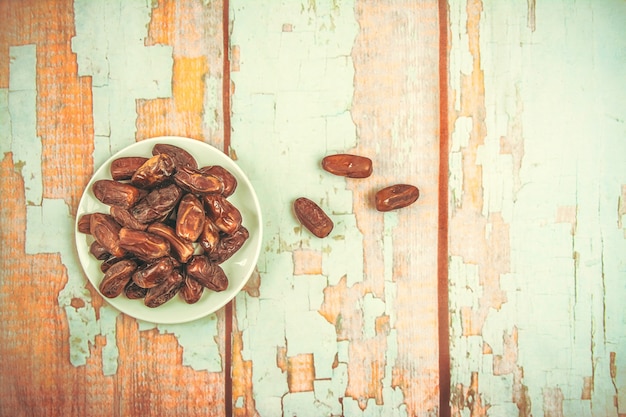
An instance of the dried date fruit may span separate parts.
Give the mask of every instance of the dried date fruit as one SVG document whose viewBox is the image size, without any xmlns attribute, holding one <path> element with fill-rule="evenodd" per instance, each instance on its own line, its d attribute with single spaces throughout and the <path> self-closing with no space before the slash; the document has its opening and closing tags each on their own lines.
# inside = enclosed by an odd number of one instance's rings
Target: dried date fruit
<svg viewBox="0 0 626 417">
<path fill-rule="evenodd" d="M 294 211 L 296 216 L 302 225 L 304 225 L 311 233 L 320 238 L 328 236 L 334 227 L 334 223 L 316 203 L 305 197 L 301 197 L 296 199 L 293 205 Z"/>
<path fill-rule="evenodd" d="M 164 239 L 168 242 L 172 253 L 177 260 L 182 263 L 186 263 L 193 254 L 195 249 L 191 243 L 180 238 L 176 233 L 174 229 L 162 223 L 154 223 L 148 226 L 147 231 Z"/>
<path fill-rule="evenodd" d="M 172 159 L 174 163 L 177 168 L 182 167 L 187 167 L 193 169 L 197 169 L 198 167 L 197 162 L 191 154 L 185 150 L 177 146 L 169 144 L 156 144 L 152 150 L 152 155 L 165 154 L 169 155 Z"/>
<path fill-rule="evenodd" d="M 198 240 L 200 246 L 204 249 L 205 253 L 210 254 L 217 246 L 219 242 L 220 238 L 220 231 L 210 218 L 206 217 L 203 230 Z"/>
<path fill-rule="evenodd" d="M 96 241 L 106 249 L 112 256 L 120 257 L 124 256 L 126 252 L 119 244 L 119 232 L 121 227 L 111 216 L 101 213 L 93 213 L 90 217 L 90 232 Z"/>
<path fill-rule="evenodd" d="M 212 166 L 204 167 L 199 170 L 201 173 L 212 175 L 220 179 L 224 185 L 222 193 L 223 197 L 228 197 L 233 194 L 238 184 L 236 179 L 233 174 L 226 169 L 221 166 L 217 165 Z"/>
<path fill-rule="evenodd" d="M 176 234 L 183 239 L 191 242 L 195 242 L 203 231 L 206 216 L 204 210 L 202 203 L 199 199 L 192 194 L 186 194 L 181 200 L 177 209 L 176 228 Z"/>
<path fill-rule="evenodd" d="M 188 304 L 193 304 L 197 302 L 201 297 L 203 293 L 204 288 L 199 282 L 192 278 L 187 277 L 184 282 L 184 283 L 179 292 L 184 301 Z"/>
<path fill-rule="evenodd" d="M 378 211 L 385 212 L 405 207 L 410 205 L 416 201 L 419 197 L 419 189 L 413 185 L 405 184 L 397 184 L 379 190 L 375 195 L 375 206 Z"/>
<path fill-rule="evenodd" d="M 106 248 L 102 245 L 96 240 L 94 240 L 90 246 L 90 252 L 96 259 L 100 260 L 104 260 L 108 259 L 111 255 Z"/>
<path fill-rule="evenodd" d="M 225 290 L 228 286 L 228 280 L 222 268 L 218 265 L 211 262 L 205 255 L 194 255 L 188 263 L 187 262 L 186 271 L 188 276 L 198 281 L 203 286 L 217 292 Z"/>
<path fill-rule="evenodd" d="M 184 283 L 184 278 L 178 270 L 174 269 L 160 285 L 149 289 L 144 299 L 144 303 L 147 307 L 154 308 L 164 304 L 171 299 L 177 294 Z"/>
<path fill-rule="evenodd" d="M 141 299 L 145 297 L 147 293 L 148 289 L 147 288 L 143 288 L 139 286 L 131 279 L 125 287 L 124 292 L 127 298 L 132 299 Z"/>
<path fill-rule="evenodd" d="M 127 209 L 133 206 L 141 197 L 141 192 L 135 187 L 131 185 L 112 180 L 104 179 L 93 182 L 92 190 L 96 198 L 106 205 L 115 205 Z"/>
<path fill-rule="evenodd" d="M 176 184 L 184 190 L 196 194 L 206 194 L 223 193 L 224 185 L 221 179 L 213 175 L 203 173 L 199 171 L 183 167 L 176 171 L 173 177 Z"/>
<path fill-rule="evenodd" d="M 170 243 L 163 238 L 152 233 L 124 227 L 120 229 L 119 236 L 119 246 L 141 259 L 148 261 L 169 255 L 170 249 Z"/>
<path fill-rule="evenodd" d="M 147 227 L 147 225 L 141 223 L 131 214 L 129 210 L 116 206 L 110 206 L 110 213 L 117 223 L 119 223 L 121 226 L 139 230 L 145 230 Z"/>
<path fill-rule="evenodd" d="M 116 159 L 111 162 L 110 170 L 111 176 L 113 180 L 127 180 L 131 179 L 136 170 L 146 162 L 149 158 L 141 157 L 121 157 Z"/>
<path fill-rule="evenodd" d="M 148 159 L 142 166 L 137 169 L 130 180 L 131 184 L 140 188 L 149 189 L 153 188 L 162 183 L 173 175 L 176 167 L 175 168 L 174 160 L 167 154 L 158 154 Z"/>
<path fill-rule="evenodd" d="M 323 169 L 332 174 L 352 178 L 364 178 L 369 177 L 372 173 L 372 162 L 369 158 L 361 156 L 349 154 L 337 154 L 323 157 L 322 164 Z"/>
<path fill-rule="evenodd" d="M 164 281 L 174 268 L 174 264 L 172 258 L 168 257 L 164 257 L 140 267 L 133 273 L 132 278 L 133 282 L 142 288 L 151 288 L 158 285 Z"/>
<path fill-rule="evenodd" d="M 107 270 L 99 286 L 99 290 L 105 297 L 114 298 L 121 294 L 125 287 L 131 279 L 132 274 L 137 267 L 137 264 L 131 260 L 126 259 L 116 263 Z"/>
<path fill-rule="evenodd" d="M 77 227 L 79 232 L 86 234 L 91 234 L 90 229 L 90 219 L 92 214 L 90 213 L 86 213 L 81 216 L 78 221 Z"/>
<path fill-rule="evenodd" d="M 249 232 L 245 227 L 241 226 L 237 231 L 231 235 L 227 235 L 221 238 L 214 249 L 207 254 L 211 261 L 219 264 L 224 262 L 238 251 L 249 237 Z"/>
<path fill-rule="evenodd" d="M 227 234 L 232 234 L 241 226 L 242 218 L 240 211 L 222 195 L 216 194 L 210 194 L 203 197 L 206 214 L 213 222 L 219 230 Z"/>
<path fill-rule="evenodd" d="M 158 188 L 153 190 L 130 210 L 131 214 L 141 223 L 150 223 L 167 217 L 175 207 L 183 195 L 183 191 L 175 184 L 171 184 L 162 188 Z"/>
</svg>

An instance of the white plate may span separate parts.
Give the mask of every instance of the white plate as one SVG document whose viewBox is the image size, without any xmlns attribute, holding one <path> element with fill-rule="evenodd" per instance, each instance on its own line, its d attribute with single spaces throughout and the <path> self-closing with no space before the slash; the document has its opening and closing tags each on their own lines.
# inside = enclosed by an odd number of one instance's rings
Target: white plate
<svg viewBox="0 0 626 417">
<path fill-rule="evenodd" d="M 75 230 L 76 245 L 80 261 L 87 277 L 97 291 L 104 274 L 100 270 L 101 262 L 91 255 L 89 249 L 94 237 L 78 231 L 78 221 L 83 214 L 96 212 L 109 213 L 109 207 L 96 199 L 91 189 L 94 182 L 101 179 L 110 179 L 110 165 L 114 159 L 127 156 L 139 156 L 148 157 L 152 156 L 152 147 L 159 142 L 178 146 L 186 150 L 195 157 L 200 167 L 210 165 L 221 165 L 232 173 L 236 178 L 238 183 L 235 193 L 228 198 L 242 213 L 242 223 L 248 230 L 250 236 L 241 249 L 221 265 L 229 280 L 229 286 L 225 291 L 215 292 L 205 289 L 201 298 L 196 304 L 186 304 L 178 294 L 166 303 L 156 308 L 145 307 L 142 299 L 136 300 L 127 299 L 124 294 L 114 298 L 102 297 L 110 304 L 127 315 L 146 321 L 156 323 L 183 323 L 203 317 L 218 310 L 228 303 L 244 286 L 250 277 L 256 265 L 260 251 L 262 238 L 262 226 L 260 206 L 254 189 L 243 171 L 224 153 L 206 143 L 193 139 L 171 136 L 163 136 L 137 142 L 127 147 L 111 157 L 94 173 L 81 198 L 77 212 Z"/>
</svg>

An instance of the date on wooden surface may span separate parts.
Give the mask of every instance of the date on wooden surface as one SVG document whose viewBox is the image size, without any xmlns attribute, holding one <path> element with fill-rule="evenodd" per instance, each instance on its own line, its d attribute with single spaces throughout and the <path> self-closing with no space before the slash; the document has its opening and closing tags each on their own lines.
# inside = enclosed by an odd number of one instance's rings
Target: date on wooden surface
<svg viewBox="0 0 626 417">
<path fill-rule="evenodd" d="M 305 197 L 301 197 L 296 199 L 293 205 L 295 214 L 298 219 L 311 233 L 320 238 L 328 236 L 332 230 L 334 226 L 333 222 L 327 215 L 316 203 Z"/>
</svg>

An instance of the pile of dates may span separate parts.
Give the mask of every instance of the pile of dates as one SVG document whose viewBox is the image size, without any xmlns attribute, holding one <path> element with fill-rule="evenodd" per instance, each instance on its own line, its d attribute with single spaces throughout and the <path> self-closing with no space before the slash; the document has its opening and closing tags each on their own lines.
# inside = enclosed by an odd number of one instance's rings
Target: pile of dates
<svg viewBox="0 0 626 417">
<path fill-rule="evenodd" d="M 249 236 L 248 230 L 243 226 L 241 212 L 228 200 L 237 186 L 236 178 L 226 169 L 218 165 L 199 167 L 194 157 L 182 148 L 169 144 L 156 144 L 152 150 L 152 157 L 121 157 L 111 162 L 110 170 L 111 178 L 93 182 L 92 191 L 96 198 L 109 207 L 109 213 L 90 213 L 82 215 L 78 223 L 78 231 L 94 236 L 89 252 L 100 261 L 104 276 L 99 286 L 100 293 L 109 298 L 119 297 L 123 292 L 128 299 L 143 299 L 145 305 L 152 308 L 160 306 L 179 294 L 186 303 L 192 304 L 200 299 L 205 288 L 214 291 L 224 291 L 228 286 L 228 278 L 220 265 L 241 248 Z"/>
</svg>

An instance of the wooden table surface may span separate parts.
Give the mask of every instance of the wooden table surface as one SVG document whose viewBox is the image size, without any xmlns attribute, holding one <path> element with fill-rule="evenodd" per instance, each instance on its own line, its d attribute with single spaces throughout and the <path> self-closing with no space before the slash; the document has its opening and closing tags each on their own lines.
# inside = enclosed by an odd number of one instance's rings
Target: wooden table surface
<svg viewBox="0 0 626 417">
<path fill-rule="evenodd" d="M 626 416 L 626 2 L 618 0 L 448 0 L 177 0 L 0 0 L 0 416 L 551 416 Z M 227 153 L 252 179 L 263 211 L 263 245 L 257 267 L 244 291 L 220 311 L 187 324 L 165 325 L 136 320 L 112 308 L 87 281 L 77 257 L 73 231 L 78 202 L 92 174 L 110 155 L 137 141 L 166 134 L 202 140 Z M 371 157 L 375 170 L 367 180 L 332 176 L 319 167 L 323 156 L 345 152 Z M 320 240 L 301 227 L 290 207 L 302 195 L 318 203 L 336 223 L 331 235 Z M 422 191 L 418 202 L 406 208 L 381 214 L 372 205 L 375 191 L 395 183 L 414 184 Z"/>
</svg>

